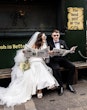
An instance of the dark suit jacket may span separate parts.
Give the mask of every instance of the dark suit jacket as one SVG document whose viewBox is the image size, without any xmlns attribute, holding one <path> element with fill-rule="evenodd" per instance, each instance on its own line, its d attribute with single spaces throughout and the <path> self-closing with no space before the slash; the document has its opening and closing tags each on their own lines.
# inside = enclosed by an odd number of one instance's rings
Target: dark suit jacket
<svg viewBox="0 0 87 110">
<path fill-rule="evenodd" d="M 66 44 L 64 40 L 59 40 L 61 50 L 62 49 L 69 49 Z M 49 47 L 50 45 L 50 50 L 52 50 L 55 46 L 54 42 L 52 41 L 54 40 L 47 41 L 48 45 Z"/>
<path fill-rule="evenodd" d="M 68 46 L 67 46 L 65 41 L 63 40 L 59 40 L 61 50 L 62 49 L 69 49 Z M 50 49 L 51 51 L 54 47 L 55 49 L 55 45 L 53 41 L 53 40 L 47 41 L 48 45 L 49 47 L 50 45 Z M 61 56 L 55 56 L 50 58 L 51 63 L 58 60 L 58 58 L 61 58 Z"/>
</svg>

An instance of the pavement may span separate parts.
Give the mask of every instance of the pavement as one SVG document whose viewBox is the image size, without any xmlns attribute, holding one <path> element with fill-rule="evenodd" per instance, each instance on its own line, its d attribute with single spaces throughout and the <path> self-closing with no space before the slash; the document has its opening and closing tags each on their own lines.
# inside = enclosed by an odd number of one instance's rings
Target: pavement
<svg viewBox="0 0 87 110">
<path fill-rule="evenodd" d="M 73 86 L 77 92 L 78 93 L 74 94 L 65 89 L 64 92 L 65 93 L 61 96 L 58 95 L 56 91 L 57 90 L 46 90 L 44 91 L 44 95 L 42 99 L 38 99 L 36 95 L 32 97 L 33 98 L 29 101 L 27 101 L 27 102 L 20 105 L 19 105 L 12 107 L 0 106 L 0 110 L 87 110 L 87 80 L 83 79 L 79 81 L 78 82 L 78 83 L 74 85 Z M 65 85 L 64 86 L 65 88 Z"/>
<path fill-rule="evenodd" d="M 57 92 L 54 90 L 55 91 L 45 93 L 43 98 L 42 99 L 38 99 L 35 97 L 34 96 L 33 100 L 35 104 L 36 110 L 87 110 L 87 80 L 82 80 L 78 81 L 78 84 L 74 85 L 73 86 L 77 92 L 78 93 L 74 94 L 65 89 L 64 94 L 62 96 L 58 96 Z"/>
</svg>

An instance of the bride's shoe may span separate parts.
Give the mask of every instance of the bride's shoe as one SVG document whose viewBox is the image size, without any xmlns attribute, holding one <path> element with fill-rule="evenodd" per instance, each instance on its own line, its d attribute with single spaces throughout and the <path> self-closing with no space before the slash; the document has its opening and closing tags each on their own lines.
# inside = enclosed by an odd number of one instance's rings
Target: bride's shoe
<svg viewBox="0 0 87 110">
<path fill-rule="evenodd" d="M 39 98 L 39 99 L 43 97 L 43 94 L 41 93 L 37 93 L 37 98 Z"/>
</svg>

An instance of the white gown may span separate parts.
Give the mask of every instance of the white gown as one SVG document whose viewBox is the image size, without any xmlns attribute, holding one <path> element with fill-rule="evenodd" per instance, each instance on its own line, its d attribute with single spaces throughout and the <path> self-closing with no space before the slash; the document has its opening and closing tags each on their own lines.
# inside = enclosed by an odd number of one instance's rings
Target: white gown
<svg viewBox="0 0 87 110">
<path fill-rule="evenodd" d="M 59 85 L 54 77 L 53 77 L 51 69 L 46 65 L 42 58 L 32 57 L 29 59 L 30 65 L 30 69 L 27 70 L 23 72 L 19 67 L 19 63 L 25 61 L 26 59 L 23 54 L 21 49 L 17 53 L 16 57 L 15 58 L 15 65 L 12 69 L 11 77 L 11 82 L 7 88 L 1 87 L 0 88 L 0 104 L 2 105 L 6 104 L 8 106 L 12 106 L 20 104 L 26 102 L 26 101 L 31 99 L 32 95 L 36 94 L 36 91 L 40 89 L 49 88 L 49 90 L 52 86 L 56 85 L 54 86 L 59 86 Z"/>
</svg>

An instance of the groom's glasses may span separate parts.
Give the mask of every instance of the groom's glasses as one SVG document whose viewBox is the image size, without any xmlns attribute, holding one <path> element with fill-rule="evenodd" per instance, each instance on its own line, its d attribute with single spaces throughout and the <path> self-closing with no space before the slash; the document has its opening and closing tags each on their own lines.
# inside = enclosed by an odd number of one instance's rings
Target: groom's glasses
<svg viewBox="0 0 87 110">
<path fill-rule="evenodd" d="M 52 35 L 55 37 L 56 36 L 60 36 L 58 35 Z"/>
</svg>

